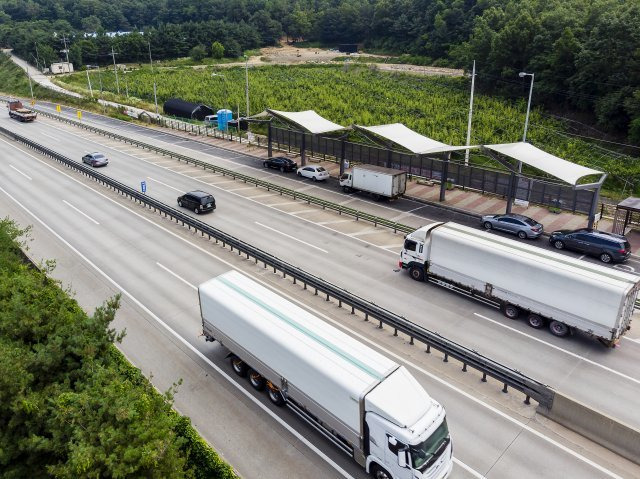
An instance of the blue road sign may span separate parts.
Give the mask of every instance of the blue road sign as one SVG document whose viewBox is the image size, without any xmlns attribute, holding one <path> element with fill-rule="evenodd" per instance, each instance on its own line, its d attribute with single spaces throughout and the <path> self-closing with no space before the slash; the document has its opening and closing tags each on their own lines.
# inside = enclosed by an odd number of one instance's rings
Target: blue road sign
<svg viewBox="0 0 640 479">
<path fill-rule="evenodd" d="M 146 181 L 141 181 L 141 189 L 142 193 L 146 193 Z"/>
</svg>

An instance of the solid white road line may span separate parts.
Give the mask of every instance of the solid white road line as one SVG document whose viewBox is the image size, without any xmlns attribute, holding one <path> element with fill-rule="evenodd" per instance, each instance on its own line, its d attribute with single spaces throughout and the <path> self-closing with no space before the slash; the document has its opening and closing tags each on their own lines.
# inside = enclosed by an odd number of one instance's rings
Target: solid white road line
<svg viewBox="0 0 640 479">
<path fill-rule="evenodd" d="M 43 132 L 38 132 L 41 134 L 47 137 L 56 141 L 56 142 L 60 141 L 59 138 L 54 137 Z"/>
<path fill-rule="evenodd" d="M 623 335 L 623 339 L 624 339 L 635 342 L 639 344 L 640 344 L 640 339 L 638 338 L 631 338 L 624 336 Z"/>
<path fill-rule="evenodd" d="M 94 224 L 99 225 L 99 222 L 92 218 L 88 215 L 83 212 L 76 207 L 71 204 L 65 200 L 62 200 L 63 202 L 64 203 L 94 223 Z"/>
<path fill-rule="evenodd" d="M 279 234 L 284 236 L 313 248 L 320 251 L 328 254 L 328 251 L 325 250 L 309 243 L 282 232 L 278 230 L 265 225 L 258 222 L 255 222 L 255 224 Z"/>
<path fill-rule="evenodd" d="M 179 280 L 188 286 L 195 290 L 199 289 L 194 285 L 189 282 L 165 266 L 158 262 L 156 262 L 157 267 L 158 266 Z"/>
<path fill-rule="evenodd" d="M 485 479 L 487 478 L 483 475 L 474 470 L 464 463 L 455 457 L 454 456 L 453 461 L 453 462 L 458 465 L 478 479 Z"/>
<path fill-rule="evenodd" d="M 165 183 L 156 179 L 149 177 L 147 177 L 148 179 L 152 181 L 160 184 L 167 187 L 179 192 L 181 192 L 183 191 L 179 189 Z"/>
<path fill-rule="evenodd" d="M 473 313 L 474 315 L 499 326 L 526 337 L 532 340 L 551 348 L 562 352 L 568 355 L 592 365 L 600 368 L 632 382 L 640 385 L 640 379 L 633 378 L 618 371 L 598 363 L 582 356 L 545 341 L 513 328 L 478 313 Z"/>
<path fill-rule="evenodd" d="M 10 164 L 9 165 L 10 167 L 17 172 L 29 180 L 32 180 L 32 178 L 14 166 Z"/>
<path fill-rule="evenodd" d="M 254 397 L 248 392 L 237 382 L 214 363 L 188 341 L 181 336 L 156 315 L 139 300 L 121 286 L 112 278 L 61 236 L 37 216 L 1 187 L 1 191 L 31 216 L 59 240 L 101 275 L 118 290 L 127 297 L 165 329 L 200 359 L 213 369 L 233 386 L 242 394 L 298 439 L 335 469 L 340 474 L 344 477 L 353 479 L 353 476 L 349 474 L 296 430 Z"/>
<path fill-rule="evenodd" d="M 410 362 L 403 357 L 388 350 L 366 337 L 349 329 L 339 322 L 329 317 L 325 314 L 314 310 L 298 299 L 282 291 L 278 291 L 282 296 L 304 308 L 310 309 L 317 315 L 348 333 L 383 351 L 390 356 L 424 374 L 442 383 L 451 389 L 461 394 L 466 398 L 480 405 L 501 416 L 506 416 L 509 421 L 521 426 L 526 426 L 489 405 L 463 391 Z M 171 236 L 179 240 L 235 270 L 247 274 L 232 264 L 164 227 L 157 223 L 109 197 L 88 185 L 81 182 L 67 173 L 56 169 L 46 162 L 24 151 L 4 140 L 0 139 L 4 143 L 39 162 L 45 166 L 77 183 L 81 186 L 92 191 L 103 198 Z M 266 287 L 273 289 L 271 285 L 258 277 L 252 278 Z M 558 444 L 551 439 L 541 434 L 536 432 L 538 436 L 554 445 Z M 562 449 L 566 446 L 559 445 Z M 619 476 L 611 476 L 615 479 Z"/>
</svg>

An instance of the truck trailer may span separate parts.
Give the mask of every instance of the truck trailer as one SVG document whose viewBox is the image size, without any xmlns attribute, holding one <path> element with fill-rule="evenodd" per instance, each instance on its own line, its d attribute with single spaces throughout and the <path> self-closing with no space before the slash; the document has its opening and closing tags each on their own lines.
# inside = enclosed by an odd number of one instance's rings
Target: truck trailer
<svg viewBox="0 0 640 479">
<path fill-rule="evenodd" d="M 404 171 L 372 165 L 359 165 L 353 167 L 351 172 L 347 172 L 340 176 L 339 183 L 345 192 L 358 191 L 368 192 L 377 200 L 381 199 L 385 197 L 394 199 L 404 194 L 406 189 L 407 173 Z"/>
<path fill-rule="evenodd" d="M 7 103 L 7 108 L 9 112 L 9 116 L 22 122 L 30 122 L 35 120 L 37 116 L 37 113 L 29 109 L 24 107 L 21 101 L 17 100 L 9 100 Z"/>
<path fill-rule="evenodd" d="M 266 389 L 269 398 L 275 405 L 288 407 L 377 479 L 442 479 L 448 477 L 452 468 L 452 446 L 444 408 L 428 394 L 407 369 L 263 286 L 236 271 L 229 271 L 199 285 L 199 294 L 204 337 L 209 341 L 218 340 L 228 351 L 232 368 L 239 376 L 248 377 L 251 386 L 259 390 Z"/>
<path fill-rule="evenodd" d="M 578 330 L 594 337 L 607 346 L 613 346 L 629 328 L 640 285 L 640 277 L 615 269 L 594 264 L 507 238 L 454 223 L 448 222 L 427 225 L 407 235 L 400 256 L 399 267 L 408 270 L 412 278 L 419 281 L 426 280 L 501 308 L 506 317 L 516 319 L 523 314 L 532 328 L 542 328 L 548 325 L 550 332 L 557 336 L 565 336 Z"/>
</svg>

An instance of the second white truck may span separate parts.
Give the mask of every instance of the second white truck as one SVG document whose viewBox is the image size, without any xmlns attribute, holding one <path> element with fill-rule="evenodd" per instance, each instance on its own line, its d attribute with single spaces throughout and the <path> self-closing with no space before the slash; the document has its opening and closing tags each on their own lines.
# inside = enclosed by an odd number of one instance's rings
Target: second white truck
<svg viewBox="0 0 640 479">
<path fill-rule="evenodd" d="M 422 227 L 406 236 L 399 264 L 401 268 L 408 270 L 413 279 L 421 281 L 425 279 L 458 292 L 501 307 L 504 314 L 513 320 L 524 314 L 529 325 L 535 328 L 549 327 L 550 332 L 557 336 L 565 336 L 578 329 L 598 339 L 607 346 L 613 346 L 629 328 L 640 286 L 640 277 L 615 269 L 602 266 L 465 226 L 449 222 L 432 224 Z"/>
<path fill-rule="evenodd" d="M 444 408 L 432 398 L 405 368 L 261 285 L 238 272 L 229 271 L 198 286 L 204 335 L 208 341 L 217 340 L 228 349 L 232 367 L 239 376 L 248 377 L 251 385 L 258 390 L 266 389 L 269 398 L 275 405 L 288 407 L 335 445 L 350 456 L 377 479 L 445 479 L 452 471 L 452 446 Z"/>
<path fill-rule="evenodd" d="M 347 172 L 340 176 L 339 183 L 345 192 L 358 191 L 368 192 L 377 200 L 384 198 L 390 198 L 394 199 L 404 194 L 406 189 L 407 173 L 404 171 L 372 165 L 359 165 L 353 167 L 351 172 Z"/>
</svg>

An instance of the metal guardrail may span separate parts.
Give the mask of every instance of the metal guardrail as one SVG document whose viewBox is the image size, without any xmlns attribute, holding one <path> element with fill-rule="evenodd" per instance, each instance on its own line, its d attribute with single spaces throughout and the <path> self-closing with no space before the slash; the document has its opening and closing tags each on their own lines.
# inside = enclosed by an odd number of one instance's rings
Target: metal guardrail
<svg viewBox="0 0 640 479">
<path fill-rule="evenodd" d="M 338 301 L 338 307 L 350 306 L 352 315 L 356 310 L 363 313 L 366 321 L 371 319 L 379 321 L 379 329 L 385 324 L 394 328 L 394 336 L 400 331 L 410 337 L 411 345 L 415 339 L 426 345 L 428 353 L 432 348 L 442 352 L 446 362 L 451 356 L 463 364 L 462 371 L 466 371 L 469 366 L 483 373 L 482 381 L 486 381 L 487 375 L 503 384 L 503 392 L 507 392 L 510 386 L 526 395 L 525 403 L 529 404 L 529 399 L 533 398 L 541 405 L 549 408 L 553 405 L 554 392 L 551 388 L 513 369 L 503 365 L 473 350 L 445 338 L 438 333 L 426 329 L 396 314 L 350 292 L 286 262 L 272 255 L 140 192 L 95 171 L 91 168 L 68 158 L 0 126 L 0 132 L 94 179 L 100 183 L 176 221 L 205 235 L 240 255 L 246 255 L 247 259 L 253 258 L 256 264 L 260 262 L 266 267 L 273 268 L 274 273 L 280 271 L 284 277 L 293 277 L 293 283 L 302 282 L 305 288 L 314 288 L 315 294 L 322 293 L 328 302 L 331 298 Z"/>
<path fill-rule="evenodd" d="M 105 136 L 155 152 L 203 168 L 243 182 L 267 189 L 267 191 L 274 191 L 308 203 L 320 206 L 324 209 L 332 210 L 353 217 L 357 220 L 364 220 L 372 223 L 376 226 L 382 226 L 391 229 L 395 232 L 411 233 L 415 228 L 361 211 L 356 209 L 347 207 L 307 194 L 262 180 L 199 160 L 168 150 L 164 149 L 83 123 L 38 109 L 35 110 L 41 114 Z"/>
</svg>

